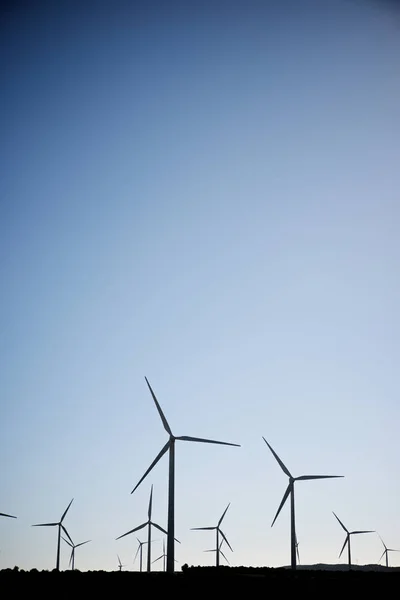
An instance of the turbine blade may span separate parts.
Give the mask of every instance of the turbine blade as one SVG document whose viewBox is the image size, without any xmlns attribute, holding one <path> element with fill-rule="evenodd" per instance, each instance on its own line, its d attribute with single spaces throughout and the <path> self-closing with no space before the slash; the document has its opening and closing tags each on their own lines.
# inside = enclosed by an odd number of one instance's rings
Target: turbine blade
<svg viewBox="0 0 400 600">
<path fill-rule="evenodd" d="M 116 540 L 117 540 L 143 528 L 144 527 L 148 525 L 148 523 L 146 522 L 135 528 L 127 532 L 116 538 Z"/>
<path fill-rule="evenodd" d="M 342 522 L 334 512 L 332 511 L 334 515 L 346 533 L 349 534 L 349 532 Z"/>
<path fill-rule="evenodd" d="M 122 566 L 120 559 L 120 558 L 117 554 L 118 561 L 120 566 Z"/>
<path fill-rule="evenodd" d="M 75 548 L 81 546 L 90 542 L 92 540 L 87 540 L 87 541 L 80 543 L 75 546 Z"/>
<path fill-rule="evenodd" d="M 168 535 L 168 532 L 160 526 L 152 522 L 151 521 L 151 525 L 155 527 L 165 534 Z"/>
<path fill-rule="evenodd" d="M 386 552 L 386 550 L 384 550 L 378 561 L 379 563 L 381 559 L 382 559 Z"/>
<path fill-rule="evenodd" d="M 151 487 L 151 491 L 150 495 L 148 511 L 148 517 L 149 521 L 151 520 L 152 508 L 152 504 L 153 488 L 153 484 Z"/>
<path fill-rule="evenodd" d="M 349 533 L 351 534 L 362 534 L 376 532 L 372 530 L 364 530 L 362 531 L 353 531 Z"/>
<path fill-rule="evenodd" d="M 173 437 L 173 435 L 169 425 L 163 412 L 152 389 L 150 384 L 146 376 L 145 379 L 148 386 L 160 416 L 164 427 L 168 434 Z"/>
<path fill-rule="evenodd" d="M 207 439 L 203 438 L 199 438 L 190 436 L 180 436 L 175 438 L 175 439 L 185 441 L 189 441 L 205 443 L 209 443 L 222 445 L 226 445 L 240 447 L 240 445 L 238 444 L 230 443 L 226 442 Z"/>
<path fill-rule="evenodd" d="M 341 556 L 346 545 L 349 541 L 349 534 L 350 536 L 349 532 L 346 537 L 345 541 L 342 547 L 341 551 L 339 555 L 339 559 L 340 557 Z"/>
<path fill-rule="evenodd" d="M 73 559 L 74 553 L 74 548 L 73 548 L 70 555 L 69 565 L 70 567 Z"/>
<path fill-rule="evenodd" d="M 64 512 L 60 520 L 60 523 L 62 523 L 73 501 L 73 499 L 72 499 Z"/>
<path fill-rule="evenodd" d="M 211 549 L 209 550 L 204 550 L 204 552 L 216 552 L 216 549 Z"/>
<path fill-rule="evenodd" d="M 303 475 L 305 476 L 296 477 L 295 480 L 311 480 L 318 479 L 337 478 L 342 478 L 345 476 L 321 475 L 316 476 L 318 475 L 313 476 L 309 475 Z"/>
<path fill-rule="evenodd" d="M 273 526 L 280 512 L 288 497 L 290 493 L 291 486 L 289 482 L 289 484 L 288 487 L 287 487 L 285 492 L 278 509 L 273 521 L 271 525 L 271 527 Z"/>
<path fill-rule="evenodd" d="M 164 555 L 162 555 L 156 559 L 152 561 L 152 563 L 156 562 L 162 558 L 164 558 Z"/>
<path fill-rule="evenodd" d="M 140 484 L 165 453 L 166 453 L 170 446 L 170 441 L 168 441 L 159 453 L 145 473 L 133 489 L 131 493 L 131 494 L 137 489 Z"/>
<path fill-rule="evenodd" d="M 218 523 L 218 527 L 220 525 L 230 505 L 230 503 L 229 503 L 222 515 Z"/>
<path fill-rule="evenodd" d="M 377 531 L 378 536 L 380 539 L 385 549 L 387 548 L 382 538 L 378 532 Z"/>
<path fill-rule="evenodd" d="M 9 517 L 7 518 L 12 518 L 16 519 L 18 517 L 8 514 L 4 513 L 0 513 L 0 516 Z"/>
<path fill-rule="evenodd" d="M 223 550 L 219 550 L 220 554 L 221 554 L 228 564 L 230 564 L 229 561 L 225 555 L 222 551 Z"/>
<path fill-rule="evenodd" d="M 228 541 L 225 535 L 220 528 L 219 531 L 224 540 L 232 552 L 233 552 L 233 550 Z"/>
<path fill-rule="evenodd" d="M 62 529 L 69 539 L 74 546 L 73 539 L 72 541 L 71 537 L 65 527 L 61 524 L 60 525 Z"/>
<path fill-rule="evenodd" d="M 141 547 L 141 543 L 139 543 L 139 545 L 137 549 L 136 554 L 135 553 L 133 564 L 135 563 L 136 559 Z"/>
<path fill-rule="evenodd" d="M 58 523 L 45 523 L 43 524 L 35 524 L 31 526 L 57 526 L 60 524 Z"/>
<path fill-rule="evenodd" d="M 292 476 L 288 469 L 287 468 L 276 453 L 263 436 L 264 441 L 270 449 L 272 453 L 276 459 L 278 463 L 281 467 L 285 474 L 291 478 Z"/>
<path fill-rule="evenodd" d="M 73 544 L 70 543 L 67 539 L 62 536 L 61 536 L 64 541 L 71 547 L 73 548 L 74 547 Z"/>
<path fill-rule="evenodd" d="M 218 528 L 216 527 L 200 527 L 196 528 L 191 528 L 191 530 L 214 530 Z"/>
</svg>

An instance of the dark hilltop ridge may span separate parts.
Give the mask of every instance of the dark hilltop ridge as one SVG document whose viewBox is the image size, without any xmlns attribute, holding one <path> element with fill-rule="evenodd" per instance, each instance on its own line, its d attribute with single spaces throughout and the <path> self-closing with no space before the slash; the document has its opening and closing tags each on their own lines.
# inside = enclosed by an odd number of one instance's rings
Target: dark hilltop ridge
<svg viewBox="0 0 400 600">
<path fill-rule="evenodd" d="M 199 597 L 220 599 L 221 595 L 232 594 L 233 598 L 240 594 L 283 594 L 291 592 L 306 593 L 312 597 L 328 596 L 335 594 L 344 594 L 346 598 L 351 594 L 381 594 L 400 588 L 400 567 L 380 567 L 376 565 L 356 566 L 350 571 L 344 569 L 344 565 L 316 565 L 300 568 L 296 571 L 287 568 L 249 567 L 205 567 L 184 565 L 181 571 L 174 574 L 159 572 L 146 573 L 123 571 L 90 571 L 86 572 L 74 571 L 24 571 L 17 568 L 0 571 L 0 588 L 17 597 L 39 597 L 43 600 L 72 599 L 77 600 L 91 598 L 102 599 L 120 597 L 131 597 L 141 592 L 151 593 L 174 594 L 179 598 Z"/>
</svg>

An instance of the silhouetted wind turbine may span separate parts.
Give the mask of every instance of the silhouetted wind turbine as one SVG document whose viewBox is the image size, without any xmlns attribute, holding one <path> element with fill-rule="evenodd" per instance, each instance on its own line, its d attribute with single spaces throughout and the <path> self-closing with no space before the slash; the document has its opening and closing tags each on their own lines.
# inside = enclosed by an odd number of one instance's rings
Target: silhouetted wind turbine
<svg viewBox="0 0 400 600">
<path fill-rule="evenodd" d="M 116 538 L 117 540 L 123 537 L 141 529 L 148 526 L 148 538 L 147 542 L 148 546 L 147 559 L 147 571 L 150 572 L 151 570 L 151 526 L 155 527 L 165 534 L 167 534 L 167 531 L 157 524 L 152 522 L 151 518 L 152 512 L 152 504 L 153 486 L 152 484 L 151 489 L 148 511 L 148 521 L 131 530 L 120 536 Z"/>
<path fill-rule="evenodd" d="M 373 530 L 353 531 L 350 532 L 344 525 L 337 515 L 332 511 L 339 523 L 346 533 L 347 534 L 339 556 L 339 559 L 342 554 L 347 543 L 348 547 L 348 562 L 349 570 L 351 567 L 351 554 L 350 539 L 351 535 L 360 534 L 370 533 L 374 532 Z"/>
<path fill-rule="evenodd" d="M 62 539 L 72 548 L 70 558 L 69 565 L 70 567 L 72 562 L 72 570 L 75 570 L 75 549 L 80 546 L 81 546 L 90 542 L 92 540 L 88 540 L 84 542 L 78 544 L 70 543 L 67 539 L 63 537 Z"/>
<path fill-rule="evenodd" d="M 0 513 L 0 516 L 11 518 L 17 519 L 16 518 L 18 517 L 4 513 Z"/>
<path fill-rule="evenodd" d="M 169 477 L 168 508 L 168 523 L 167 546 L 167 572 L 171 573 L 174 572 L 174 548 L 175 532 L 174 534 L 175 508 L 174 496 L 175 494 L 175 441 L 177 440 L 217 444 L 233 446 L 241 446 L 236 444 L 188 436 L 174 436 L 154 393 L 146 377 L 145 378 L 146 382 L 150 391 L 163 424 L 164 428 L 169 435 L 169 439 L 150 466 L 131 492 L 132 494 L 165 453 L 169 450 Z"/>
<path fill-rule="evenodd" d="M 143 545 L 147 544 L 149 542 L 145 541 L 143 542 L 138 539 L 140 538 L 135 538 L 137 539 L 139 544 L 133 562 L 134 564 L 138 554 L 139 554 L 140 572 L 142 572 L 142 557 Z"/>
<path fill-rule="evenodd" d="M 124 565 L 122 564 L 119 556 L 117 554 L 118 561 L 118 565 L 119 571 L 122 571 L 122 568 L 127 565 Z"/>
<path fill-rule="evenodd" d="M 165 573 L 166 569 L 166 561 L 167 555 L 165 551 L 165 541 L 163 541 L 163 554 L 153 561 L 152 560 L 152 564 L 156 562 L 161 559 L 163 559 L 163 570 Z M 176 559 L 175 562 L 177 562 Z"/>
<path fill-rule="evenodd" d="M 221 545 L 219 539 L 219 534 L 229 547 L 231 551 L 233 551 L 226 537 L 220 528 L 223 519 L 231 503 L 229 503 L 219 520 L 217 526 L 210 527 L 206 527 L 190 528 L 193 530 L 216 530 L 216 566 L 218 567 L 220 563 L 220 556 L 221 549 L 220 551 Z"/>
<path fill-rule="evenodd" d="M 386 567 L 389 567 L 388 554 L 390 552 L 399 552 L 400 550 L 396 549 L 387 548 L 387 547 L 383 541 L 383 540 L 379 534 L 378 535 L 381 540 L 384 547 L 384 550 L 378 562 L 385 556 L 386 562 Z"/>
<path fill-rule="evenodd" d="M 320 475 L 305 475 L 297 477 L 293 477 L 287 468 L 264 437 L 262 437 L 284 472 L 289 478 L 289 483 L 278 509 L 271 526 L 273 526 L 279 514 L 289 495 L 291 496 L 291 568 L 296 570 L 296 541 L 295 518 L 294 485 L 295 481 L 304 480 L 309 480 L 331 478 L 338 478 L 344 476 Z"/>
<path fill-rule="evenodd" d="M 59 522 L 39 524 L 32 525 L 35 526 L 58 526 L 58 534 L 57 551 L 56 568 L 59 572 L 60 560 L 60 550 L 61 532 L 62 529 L 71 542 L 73 542 L 65 528 L 62 523 L 74 499 L 72 499 L 63 514 Z"/>
<path fill-rule="evenodd" d="M 205 550 L 204 552 L 219 552 L 220 556 L 221 554 L 224 559 L 225 559 L 228 564 L 230 564 L 229 560 L 227 558 L 221 549 L 222 546 L 224 542 L 224 539 L 222 539 L 219 546 L 219 549 L 216 548 L 216 549 Z"/>
<path fill-rule="evenodd" d="M 300 564 L 300 559 L 298 545 L 299 547 L 299 542 L 297 540 L 297 535 L 296 537 L 296 541 L 295 545 L 296 547 L 297 563 Z"/>
</svg>

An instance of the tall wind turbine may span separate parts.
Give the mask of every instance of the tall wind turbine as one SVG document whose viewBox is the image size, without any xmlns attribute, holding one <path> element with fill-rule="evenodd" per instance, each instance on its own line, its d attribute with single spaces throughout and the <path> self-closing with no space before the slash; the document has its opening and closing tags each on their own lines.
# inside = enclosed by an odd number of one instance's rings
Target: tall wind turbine
<svg viewBox="0 0 400 600">
<path fill-rule="evenodd" d="M 138 554 L 139 554 L 139 560 L 140 568 L 140 572 L 142 572 L 142 559 L 143 549 L 143 545 L 147 544 L 149 542 L 145 541 L 143 542 L 138 539 L 140 538 L 136 538 L 138 541 L 138 545 L 139 543 L 133 562 L 134 564 Z"/>
<path fill-rule="evenodd" d="M 347 543 L 348 549 L 348 564 L 350 570 L 351 568 L 351 554 L 350 539 L 351 535 L 360 534 L 370 533 L 374 532 L 373 530 L 351 531 L 351 532 L 346 528 L 342 522 L 334 512 L 332 511 L 339 523 L 346 533 L 346 536 L 345 541 L 340 552 L 339 557 L 341 556 L 346 545 Z"/>
<path fill-rule="evenodd" d="M 386 567 L 389 567 L 388 554 L 390 552 L 399 552 L 400 550 L 396 549 L 387 548 L 387 547 L 383 541 L 383 540 L 379 534 L 378 534 L 381 540 L 384 547 L 384 550 L 378 562 L 385 556 L 386 562 Z"/>
<path fill-rule="evenodd" d="M 73 542 L 68 533 L 66 529 L 62 523 L 74 499 L 72 499 L 63 514 L 59 522 L 36 524 L 32 526 L 58 526 L 58 536 L 57 549 L 56 568 L 59 572 L 60 562 L 60 549 L 61 533 L 61 529 L 65 533 L 71 542 Z"/>
<path fill-rule="evenodd" d="M 144 523 L 127 532 L 116 538 L 117 540 L 143 528 L 148 526 L 148 538 L 147 542 L 148 546 L 147 559 L 147 571 L 150 572 L 151 570 L 151 527 L 153 526 L 155 527 L 165 534 L 168 532 L 162 528 L 162 527 L 155 523 L 151 520 L 152 512 L 152 504 L 153 486 L 152 484 L 151 489 L 148 511 L 148 520 Z"/>
<path fill-rule="evenodd" d="M 285 474 L 289 477 L 289 483 L 278 509 L 271 526 L 273 526 L 279 514 L 289 495 L 291 496 L 291 568 L 295 570 L 296 568 L 296 543 L 295 516 L 294 485 L 295 481 L 333 478 L 343 477 L 344 476 L 320 475 L 305 475 L 297 477 L 293 477 L 287 468 L 264 437 L 262 437 Z"/>
<path fill-rule="evenodd" d="M 0 513 L 0 516 L 11 518 L 17 519 L 16 518 L 18 517 L 4 513 Z"/>
<path fill-rule="evenodd" d="M 75 570 L 75 549 L 80 546 L 81 546 L 90 542 L 92 540 L 88 540 L 84 542 L 77 544 L 70 543 L 67 539 L 63 537 L 62 539 L 72 548 L 70 558 L 69 565 L 70 567 L 72 563 L 72 570 Z"/>
<path fill-rule="evenodd" d="M 217 525 L 212 527 L 206 527 L 190 528 L 193 530 L 216 530 L 216 566 L 219 567 L 220 561 L 221 545 L 219 535 L 221 535 L 223 542 L 224 540 L 232 552 L 233 551 L 225 535 L 220 528 L 223 519 L 231 503 L 229 503 L 219 520 Z M 227 558 L 224 556 L 225 560 Z"/>
<path fill-rule="evenodd" d="M 175 494 L 175 441 L 177 440 L 218 444 L 232 446 L 241 446 L 236 444 L 188 436 L 174 436 L 154 393 L 146 377 L 145 379 L 157 409 L 165 430 L 169 434 L 169 439 L 135 487 L 131 493 L 133 493 L 165 453 L 169 450 L 169 466 L 168 519 L 167 550 L 167 572 L 174 573 L 174 566 L 175 558 L 174 554 L 175 526 L 175 502 L 174 498 Z"/>
</svg>

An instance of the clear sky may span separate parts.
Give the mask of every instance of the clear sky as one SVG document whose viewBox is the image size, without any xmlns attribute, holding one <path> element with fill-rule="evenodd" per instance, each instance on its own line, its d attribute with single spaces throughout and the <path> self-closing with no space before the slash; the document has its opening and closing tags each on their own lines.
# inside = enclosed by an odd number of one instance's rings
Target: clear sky
<svg viewBox="0 0 400 600">
<path fill-rule="evenodd" d="M 189 530 L 215 524 L 230 501 L 223 528 L 235 552 L 225 551 L 232 565 L 278 566 L 290 563 L 289 505 L 270 528 L 288 480 L 262 439 L 264 435 L 293 474 L 339 474 L 345 479 L 296 483 L 296 519 L 301 563 L 336 562 L 345 536 L 331 512 L 335 511 L 349 529 L 376 529 L 389 547 L 400 548 L 399 334 L 400 16 L 395 3 L 354 0 L 196 1 L 186 2 L 60 1 L 10 2 L 1 15 L 1 184 L 0 192 L 1 312 L 0 512 L 18 515 L 18 520 L 0 518 L 0 567 L 51 569 L 55 566 L 56 528 L 31 528 L 34 523 L 57 521 L 73 497 L 65 524 L 75 543 L 93 540 L 76 551 L 76 568 L 115 570 L 118 554 L 130 570 L 137 543 L 134 534 L 116 542 L 116 537 L 146 520 L 150 485 L 154 484 L 154 521 L 166 528 L 168 460 L 165 456 L 133 495 L 129 493 L 168 439 L 143 378 L 149 379 L 174 433 L 241 443 L 240 448 L 176 442 L 176 563 L 213 564 L 214 533 Z M 376 563 L 383 549 L 376 533 L 352 539 L 353 561 Z M 162 535 L 154 534 L 154 558 L 162 554 Z M 63 544 L 61 567 L 67 568 L 69 548 Z M 391 564 L 400 565 L 400 553 L 390 555 Z"/>
</svg>

